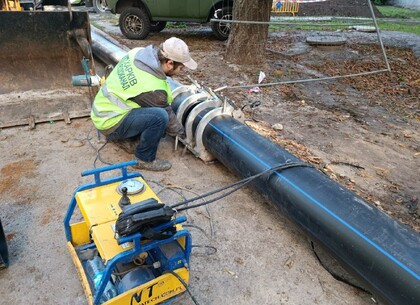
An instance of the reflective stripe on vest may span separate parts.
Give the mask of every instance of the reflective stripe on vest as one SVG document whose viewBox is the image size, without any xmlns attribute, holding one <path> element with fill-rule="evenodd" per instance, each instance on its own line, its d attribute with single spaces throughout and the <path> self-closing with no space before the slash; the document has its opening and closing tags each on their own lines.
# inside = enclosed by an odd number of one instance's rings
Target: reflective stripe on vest
<svg viewBox="0 0 420 305">
<path fill-rule="evenodd" d="M 107 88 L 107 84 L 105 83 L 102 87 L 102 91 L 104 96 L 112 103 L 123 110 L 129 110 L 133 108 L 131 107 L 125 103 L 124 102 L 123 100 L 119 98 L 114 95 L 110 94 Z"/>
<path fill-rule="evenodd" d="M 102 118 L 109 118 L 107 119 L 113 118 L 119 115 L 120 115 L 120 113 L 114 112 L 99 112 L 93 103 L 92 108 L 92 112 L 93 112 L 95 116 Z"/>
<path fill-rule="evenodd" d="M 105 97 L 112 103 L 116 106 L 124 110 L 129 110 L 133 108 L 126 104 L 125 104 L 122 100 L 108 92 L 106 82 L 102 87 L 101 89 L 104 96 Z M 100 111 L 99 112 L 94 103 L 92 106 L 92 110 L 95 116 L 102 118 L 108 118 L 108 119 L 116 117 L 122 114 L 118 112 L 110 112 Z"/>
</svg>

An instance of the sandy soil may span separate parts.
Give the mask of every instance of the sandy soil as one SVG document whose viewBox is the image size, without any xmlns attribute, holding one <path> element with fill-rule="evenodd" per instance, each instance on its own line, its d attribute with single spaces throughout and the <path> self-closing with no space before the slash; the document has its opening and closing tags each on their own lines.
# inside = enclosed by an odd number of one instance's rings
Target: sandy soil
<svg viewBox="0 0 420 305">
<path fill-rule="evenodd" d="M 419 62 L 410 50 L 389 50 L 391 67 L 395 69 L 391 76 L 379 75 L 357 79 L 263 88 L 259 94 L 248 94 L 247 89 L 226 91 L 244 110 L 248 117 L 250 126 L 300 157 L 325 169 L 336 179 L 394 217 L 418 230 L 420 226 L 419 191 Z M 63 218 L 74 189 L 89 180 L 80 176 L 81 172 L 93 167 L 97 149 L 101 146 L 88 118 L 81 118 L 67 125 L 63 122 L 40 123 L 33 131 L 23 127 L 0 130 L 0 205 L 0 216 L 8 238 L 11 264 L 9 268 L 0 272 L 0 304 L 87 304 L 76 272 L 65 246 Z M 319 264 L 306 238 L 295 225 L 280 215 L 254 190 L 246 188 L 209 207 L 191 211 L 188 216 L 189 223 L 202 229 L 191 227 L 194 245 L 203 246 L 194 248 L 191 263 L 190 289 L 201 305 L 230 304 L 305 304 L 342 305 L 375 304 L 370 295 L 335 279 Z M 122 38 L 113 15 L 99 16 L 92 14 L 91 22 L 131 48 L 160 42 L 176 34 L 188 43 L 200 67 L 190 75 L 213 89 L 224 85 L 248 84 L 257 82 L 259 71 L 265 71 L 268 82 L 298 77 L 319 76 L 361 69 L 356 63 L 364 62 L 363 67 L 375 67 L 380 64 L 380 53 L 376 49 L 350 43 L 334 48 L 306 46 L 298 34 L 270 38 L 267 64 L 263 67 L 234 65 L 223 60 L 224 43 L 214 39 L 207 27 L 169 28 L 142 41 L 130 41 Z M 172 160 L 173 168 L 166 173 L 143 172 L 144 176 L 164 202 L 172 202 L 226 185 L 237 179 L 218 163 L 205 164 L 191 154 L 173 150 L 174 141 L 170 137 L 163 139 L 158 156 Z M 109 143 L 101 151 L 102 160 L 113 163 L 131 160 L 132 156 Z M 248 105 L 259 100 L 262 105 L 252 110 Z M 177 304 L 194 304 L 187 296 Z M 271 128 L 278 122 L 284 128 Z M 188 82 L 185 76 L 179 81 Z"/>
</svg>

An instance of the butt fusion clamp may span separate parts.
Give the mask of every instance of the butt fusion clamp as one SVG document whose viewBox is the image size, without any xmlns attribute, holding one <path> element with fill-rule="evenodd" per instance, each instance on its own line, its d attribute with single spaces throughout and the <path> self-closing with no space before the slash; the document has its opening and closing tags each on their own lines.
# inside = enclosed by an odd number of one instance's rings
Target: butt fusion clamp
<svg viewBox="0 0 420 305">
<path fill-rule="evenodd" d="M 177 111 L 177 118 L 182 124 L 185 120 L 184 126 L 186 135 L 186 139 L 180 139 L 177 137 L 175 141 L 175 149 L 177 149 L 178 141 L 183 143 L 195 156 L 206 162 L 211 161 L 215 159 L 206 149 L 203 144 L 203 135 L 205 128 L 210 122 L 214 118 L 221 115 L 228 115 L 240 121 L 244 122 L 244 116 L 241 110 L 235 105 L 233 101 L 224 96 L 217 94 L 209 88 L 199 85 L 194 81 L 192 86 L 181 86 L 175 89 L 172 94 L 174 99 L 182 93 L 190 92 L 191 94 L 182 101 Z M 206 109 L 212 109 L 202 117 L 196 128 L 195 133 L 193 131 L 193 124 L 197 116 Z"/>
</svg>

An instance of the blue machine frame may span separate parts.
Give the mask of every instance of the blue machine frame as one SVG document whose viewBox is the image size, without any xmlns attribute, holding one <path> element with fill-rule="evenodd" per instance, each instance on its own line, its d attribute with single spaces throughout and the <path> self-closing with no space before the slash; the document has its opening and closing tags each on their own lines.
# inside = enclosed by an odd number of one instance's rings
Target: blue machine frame
<svg viewBox="0 0 420 305">
<path fill-rule="evenodd" d="M 184 229 L 180 229 L 172 236 L 163 240 L 155 240 L 141 243 L 142 233 L 136 233 L 123 237 L 119 238 L 118 243 L 123 244 L 129 242 L 133 243 L 133 247 L 129 250 L 120 253 L 107 262 L 103 276 L 98 287 L 94 293 L 93 304 L 99 305 L 106 286 L 111 278 L 112 272 L 118 263 L 129 263 L 138 255 L 143 252 L 146 252 L 181 238 L 185 238 L 185 245 L 183 250 L 187 267 L 189 266 L 192 244 L 190 233 Z M 127 173 L 127 167 L 136 164 L 136 161 L 131 161 L 86 171 L 82 172 L 82 176 L 94 175 L 94 182 L 85 184 L 78 187 L 74 192 L 64 219 L 64 224 L 67 241 L 73 242 L 70 226 L 70 221 L 77 204 L 76 199 L 76 194 L 82 191 L 110 184 L 132 178 L 139 177 L 144 177 L 138 172 Z M 184 216 L 178 216 L 170 221 L 153 228 L 156 231 L 161 231 L 186 221 L 188 219 Z M 114 177 L 101 180 L 100 173 L 121 169 L 121 176 Z M 96 248 L 95 242 L 76 247 L 81 251 Z"/>
</svg>

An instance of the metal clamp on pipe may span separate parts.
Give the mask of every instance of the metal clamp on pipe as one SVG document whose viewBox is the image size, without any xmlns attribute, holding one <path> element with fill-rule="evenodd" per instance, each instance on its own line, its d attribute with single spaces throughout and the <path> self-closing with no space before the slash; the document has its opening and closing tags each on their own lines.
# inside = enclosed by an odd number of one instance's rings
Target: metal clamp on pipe
<svg viewBox="0 0 420 305">
<path fill-rule="evenodd" d="M 199 90 L 199 88 L 198 88 L 193 85 L 188 85 L 190 86 L 184 85 L 180 85 L 182 86 L 179 86 L 172 91 L 172 95 L 173 99 L 177 98 L 180 94 L 186 93 L 193 94 L 197 93 Z"/>
<path fill-rule="evenodd" d="M 194 107 L 203 102 L 213 98 L 206 92 L 201 92 L 191 95 L 184 99 L 178 108 L 176 114 L 179 121 L 184 124 L 184 119 Z"/>
<path fill-rule="evenodd" d="M 186 138 L 185 141 L 190 145 L 193 147 L 195 146 L 195 139 L 196 139 L 193 127 L 195 126 L 193 124 L 195 119 L 198 115 L 200 113 L 207 109 L 216 108 L 221 106 L 222 102 L 218 99 L 211 98 L 201 103 L 192 109 L 188 116 L 184 126 L 186 134 Z"/>
<path fill-rule="evenodd" d="M 185 129 L 186 135 L 186 139 L 179 139 L 194 155 L 206 162 L 213 160 L 214 158 L 204 147 L 202 138 L 204 129 L 210 122 L 214 118 L 221 115 L 227 115 L 240 121 L 244 121 L 244 116 L 239 107 L 237 107 L 233 101 L 226 97 L 216 93 L 210 88 L 203 86 L 193 80 L 192 86 L 181 86 L 174 89 L 172 93 L 177 117 L 183 125 Z"/>
</svg>

